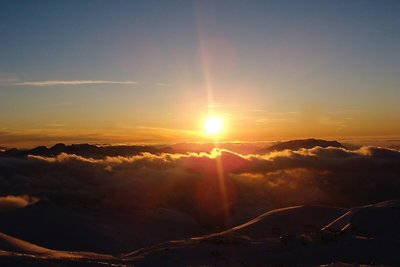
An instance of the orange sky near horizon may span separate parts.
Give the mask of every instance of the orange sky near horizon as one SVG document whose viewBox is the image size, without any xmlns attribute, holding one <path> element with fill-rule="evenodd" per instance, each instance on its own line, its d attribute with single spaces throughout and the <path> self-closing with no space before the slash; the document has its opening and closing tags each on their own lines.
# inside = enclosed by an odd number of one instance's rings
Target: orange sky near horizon
<svg viewBox="0 0 400 267">
<path fill-rule="evenodd" d="M 146 2 L 125 1 L 107 2 L 48 2 L 38 9 L 36 3 L 28 2 L 21 4 L 10 1 L 0 8 L 1 37 L 0 53 L 0 147 L 28 147 L 60 143 L 100 143 L 115 144 L 205 142 L 254 142 L 305 138 L 342 139 L 398 139 L 400 135 L 400 56 L 399 49 L 400 7 L 396 1 L 377 2 L 373 1 L 306 1 L 302 4 L 283 1 L 257 1 L 250 3 L 242 1 L 179 1 L 173 2 L 159 1 L 156 6 Z M 212 115 L 223 118 L 224 130 L 216 136 L 207 136 L 204 132 L 204 120 Z"/>
</svg>

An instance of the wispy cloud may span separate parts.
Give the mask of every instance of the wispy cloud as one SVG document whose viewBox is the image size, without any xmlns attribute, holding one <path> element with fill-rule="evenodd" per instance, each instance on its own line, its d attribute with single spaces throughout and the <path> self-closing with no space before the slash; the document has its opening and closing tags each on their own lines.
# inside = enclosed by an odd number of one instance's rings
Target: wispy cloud
<svg viewBox="0 0 400 267">
<path fill-rule="evenodd" d="M 102 84 L 113 84 L 128 85 L 137 84 L 137 82 L 136 81 L 126 80 L 121 81 L 109 80 L 48 80 L 44 81 L 29 81 L 14 83 L 12 83 L 12 85 L 23 86 L 50 86 L 71 85 L 83 85 Z"/>
</svg>

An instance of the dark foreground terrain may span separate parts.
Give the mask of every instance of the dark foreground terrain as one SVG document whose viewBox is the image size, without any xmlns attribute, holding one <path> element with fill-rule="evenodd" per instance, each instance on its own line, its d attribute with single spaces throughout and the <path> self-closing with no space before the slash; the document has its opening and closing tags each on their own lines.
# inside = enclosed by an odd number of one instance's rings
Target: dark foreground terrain
<svg viewBox="0 0 400 267">
<path fill-rule="evenodd" d="M 4 233 L 0 233 L 0 266 L 39 266 L 43 267 L 52 266 L 207 266 L 317 266 L 334 263 L 330 266 L 351 266 L 355 264 L 400 266 L 400 257 L 398 250 L 400 243 L 400 201 L 394 200 L 376 204 L 346 209 L 322 206 L 298 206 L 274 210 L 261 215 L 246 223 L 218 233 L 178 240 L 174 240 L 157 244 L 128 253 L 116 255 L 88 252 L 63 251 L 46 248 L 15 238 Z"/>
<path fill-rule="evenodd" d="M 82 144 L 22 149 L 1 149 L 0 154 L 0 266 L 14 267 L 33 266 L 134 266 L 138 267 L 169 266 L 173 267 L 236 266 L 248 267 L 273 266 L 352 266 L 356 264 L 392 266 L 400 266 L 400 198 L 400 151 L 392 148 L 368 146 L 356 147 L 334 141 L 307 139 L 267 144 L 177 144 L 169 146 L 109 146 Z"/>
</svg>

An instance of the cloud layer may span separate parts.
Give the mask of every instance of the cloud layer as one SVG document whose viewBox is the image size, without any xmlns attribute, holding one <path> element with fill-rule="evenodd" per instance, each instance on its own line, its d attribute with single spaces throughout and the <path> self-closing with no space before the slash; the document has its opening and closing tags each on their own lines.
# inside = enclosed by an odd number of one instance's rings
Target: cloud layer
<svg viewBox="0 0 400 267">
<path fill-rule="evenodd" d="M 49 199 L 61 205 L 94 206 L 99 210 L 116 209 L 120 210 L 150 206 L 165 207 L 182 211 L 204 221 L 217 219 L 228 212 L 231 217 L 239 216 L 243 208 L 259 208 L 260 211 L 283 206 L 306 204 L 322 204 L 342 206 L 360 205 L 400 197 L 400 151 L 376 147 L 363 147 L 355 151 L 331 147 L 325 148 L 317 147 L 312 149 L 288 150 L 263 154 L 251 154 L 245 155 L 226 150 L 215 149 L 210 153 L 164 153 L 156 154 L 148 153 L 127 157 L 120 156 L 99 158 L 95 159 L 64 153 L 55 157 L 29 156 L 25 158 L 0 157 L 0 194 L 5 195 L 28 195 Z"/>
</svg>

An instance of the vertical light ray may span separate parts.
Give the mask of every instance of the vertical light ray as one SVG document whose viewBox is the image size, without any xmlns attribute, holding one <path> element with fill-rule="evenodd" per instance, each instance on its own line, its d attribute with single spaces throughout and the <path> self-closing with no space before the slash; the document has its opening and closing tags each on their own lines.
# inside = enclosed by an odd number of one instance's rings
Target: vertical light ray
<svg viewBox="0 0 400 267">
<path fill-rule="evenodd" d="M 205 87 L 207 99 L 208 103 L 209 115 L 213 115 L 214 111 L 214 101 L 213 88 L 212 84 L 210 71 L 208 59 L 208 55 L 206 46 L 206 42 L 204 40 L 201 27 L 199 25 L 199 32 L 198 37 L 199 41 L 200 55 L 201 65 L 202 71 Z"/>
<path fill-rule="evenodd" d="M 216 159 L 216 164 L 218 176 L 220 193 L 221 194 L 223 203 L 222 202 L 223 208 L 223 210 L 225 218 L 225 226 L 228 227 L 230 226 L 230 218 L 229 205 L 225 176 L 222 161 L 222 155 L 219 155 Z"/>
<path fill-rule="evenodd" d="M 206 39 L 204 32 L 204 22 L 205 17 L 202 11 L 201 3 L 204 2 L 197 2 L 196 17 L 198 38 L 199 42 L 200 58 L 201 66 L 205 88 L 208 104 L 208 116 L 215 116 L 214 105 L 214 90 L 212 80 L 212 74 L 210 71 L 209 59 L 209 55 L 207 49 L 207 44 Z M 221 154 L 215 158 L 218 177 L 219 190 L 220 192 L 226 226 L 229 226 L 230 219 L 229 210 L 229 204 L 227 191 L 226 186 L 226 182 L 224 172 L 222 158 Z M 214 142 L 215 148 L 219 149 L 219 142 L 218 137 L 215 137 Z"/>
</svg>

